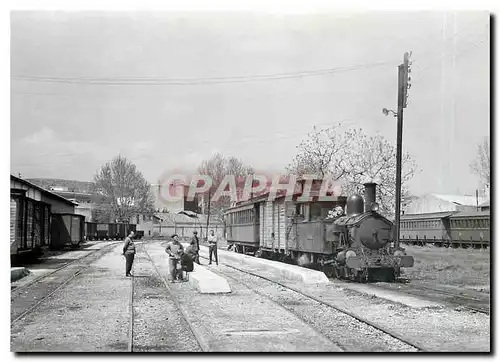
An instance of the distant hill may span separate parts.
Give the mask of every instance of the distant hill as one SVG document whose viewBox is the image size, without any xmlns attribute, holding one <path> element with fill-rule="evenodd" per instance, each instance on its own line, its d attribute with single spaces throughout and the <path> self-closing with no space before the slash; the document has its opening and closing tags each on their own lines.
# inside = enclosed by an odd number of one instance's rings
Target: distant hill
<svg viewBox="0 0 500 362">
<path fill-rule="evenodd" d="M 86 181 L 67 180 L 61 179 L 39 178 L 31 178 L 26 180 L 36 185 L 49 190 L 52 186 L 63 191 L 76 192 L 87 193 L 95 193 L 95 183 Z"/>
</svg>

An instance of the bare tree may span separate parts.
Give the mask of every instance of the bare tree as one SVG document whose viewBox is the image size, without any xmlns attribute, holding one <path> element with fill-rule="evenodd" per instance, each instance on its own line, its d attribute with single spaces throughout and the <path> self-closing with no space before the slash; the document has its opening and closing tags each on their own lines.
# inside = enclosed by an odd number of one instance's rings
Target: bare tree
<svg viewBox="0 0 500 362">
<path fill-rule="evenodd" d="M 303 141 L 297 146 L 298 152 L 291 165 L 287 167 L 287 170 L 299 176 L 307 174 L 322 177 L 326 175 L 332 176 L 335 180 L 343 176 L 345 172 L 344 167 L 344 163 L 339 161 L 346 144 L 345 140 L 339 132 L 336 125 L 327 129 L 319 130 L 314 127 L 313 132 L 309 133 L 307 139 Z"/>
<path fill-rule="evenodd" d="M 241 181 L 240 180 L 253 172 L 252 167 L 244 165 L 242 161 L 234 157 L 226 157 L 220 153 L 215 153 L 210 159 L 202 161 L 201 165 L 197 168 L 200 174 L 210 176 L 212 180 L 212 184 L 208 191 L 204 195 L 204 205 L 207 215 L 207 231 L 211 215 L 217 221 L 222 221 L 223 210 L 229 207 L 231 202 L 230 197 L 226 196 L 221 197 L 216 200 L 213 197 L 219 187 L 224 180 L 225 175 L 234 175 L 237 181 Z M 237 189 L 236 192 L 240 197 L 245 182 L 236 182 Z M 228 187 L 224 188 L 227 192 Z"/>
<path fill-rule="evenodd" d="M 344 151 L 343 160 L 345 172 L 342 178 L 343 182 L 343 190 L 346 195 L 350 195 L 354 193 L 361 193 L 365 182 L 373 181 L 377 183 L 377 201 L 380 206 L 380 212 L 388 216 L 393 216 L 395 211 L 396 177 L 396 147 L 381 135 L 368 136 L 360 129 L 346 131 L 344 136 L 347 142 L 347 146 Z M 403 165 L 401 178 L 402 182 L 401 198 L 403 203 L 409 196 L 407 182 L 414 176 L 416 165 L 411 156 L 407 153 L 403 153 L 402 158 L 402 165 Z"/>
<path fill-rule="evenodd" d="M 490 186 L 490 147 L 489 140 L 486 136 L 482 143 L 478 145 L 478 149 L 476 157 L 470 166 L 471 170 L 478 175 L 483 183 L 489 188 Z"/>
<path fill-rule="evenodd" d="M 144 178 L 141 172 L 136 169 L 136 166 L 124 157 L 117 155 L 112 161 L 104 164 L 94 178 L 97 188 L 101 190 L 104 201 L 97 205 L 104 215 L 105 213 L 122 222 L 129 222 L 132 216 L 139 214 L 152 212 L 153 208 L 153 198 L 151 192 L 150 184 Z"/>
<path fill-rule="evenodd" d="M 378 183 L 377 201 L 383 213 L 389 216 L 394 216 L 395 200 L 396 151 L 394 145 L 380 135 L 368 136 L 360 129 L 350 129 L 341 133 L 336 125 L 331 128 L 319 131 L 315 129 L 298 147 L 298 153 L 293 162 L 288 168 L 288 172 L 294 172 L 299 176 L 307 173 L 317 175 L 321 177 L 328 175 L 342 183 L 342 193 L 348 196 L 354 193 L 362 193 L 364 182 L 373 181 Z M 402 160 L 403 165 L 402 180 L 402 200 L 409 196 L 406 184 L 413 176 L 415 171 L 415 163 L 409 154 L 404 154 Z"/>
</svg>

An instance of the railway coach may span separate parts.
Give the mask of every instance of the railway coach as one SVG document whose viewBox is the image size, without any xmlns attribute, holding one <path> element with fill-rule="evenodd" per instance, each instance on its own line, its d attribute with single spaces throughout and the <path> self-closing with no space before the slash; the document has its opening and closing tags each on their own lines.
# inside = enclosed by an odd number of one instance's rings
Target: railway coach
<svg viewBox="0 0 500 362">
<path fill-rule="evenodd" d="M 413 245 L 421 245 L 432 244 L 438 247 L 466 248 L 470 247 L 477 248 L 487 248 L 490 243 L 490 211 L 465 211 L 461 212 L 453 211 L 448 212 L 416 214 L 408 214 L 401 216 L 401 241 Z"/>
</svg>

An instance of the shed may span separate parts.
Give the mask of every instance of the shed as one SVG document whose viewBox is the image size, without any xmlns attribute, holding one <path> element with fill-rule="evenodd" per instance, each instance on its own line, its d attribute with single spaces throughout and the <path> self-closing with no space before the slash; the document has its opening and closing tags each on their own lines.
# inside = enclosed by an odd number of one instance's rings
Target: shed
<svg viewBox="0 0 500 362">
<path fill-rule="evenodd" d="M 12 175 L 10 177 L 11 187 L 10 212 L 11 216 L 10 229 L 11 234 L 10 238 L 11 254 L 17 254 L 24 251 L 29 251 L 42 246 L 48 246 L 50 243 L 50 222 L 52 213 L 69 213 L 73 214 L 77 204 L 30 182 Z"/>
<path fill-rule="evenodd" d="M 411 203 L 406 206 L 404 210 L 404 214 L 412 214 L 433 213 L 451 211 L 473 211 L 477 210 L 477 204 L 480 204 L 486 201 L 487 198 L 472 196 L 437 194 L 431 193 L 413 199 Z"/>
</svg>

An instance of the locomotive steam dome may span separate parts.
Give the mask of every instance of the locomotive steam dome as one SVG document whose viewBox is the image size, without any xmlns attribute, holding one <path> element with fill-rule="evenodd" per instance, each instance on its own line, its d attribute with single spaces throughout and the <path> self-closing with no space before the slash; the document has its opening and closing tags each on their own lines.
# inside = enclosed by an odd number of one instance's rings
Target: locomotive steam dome
<svg viewBox="0 0 500 362">
<path fill-rule="evenodd" d="M 360 195 L 356 194 L 350 196 L 347 201 L 347 216 L 354 216 L 360 214 L 362 214 L 364 210 L 364 203 L 363 199 Z"/>
</svg>

